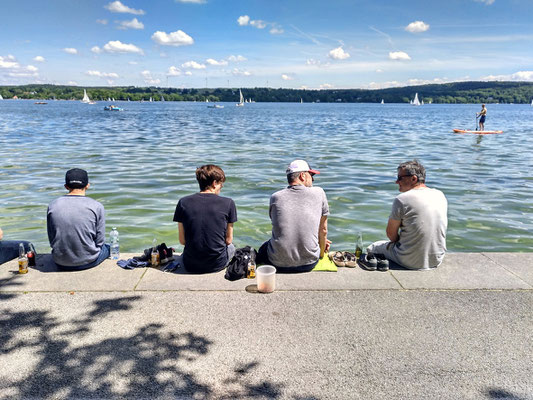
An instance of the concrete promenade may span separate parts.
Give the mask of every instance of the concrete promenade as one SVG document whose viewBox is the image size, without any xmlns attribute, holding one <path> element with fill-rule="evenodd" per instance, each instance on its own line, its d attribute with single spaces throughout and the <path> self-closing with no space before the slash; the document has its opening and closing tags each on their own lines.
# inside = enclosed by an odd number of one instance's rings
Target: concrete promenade
<svg viewBox="0 0 533 400">
<path fill-rule="evenodd" d="M 57 272 L 49 263 L 50 255 L 40 255 L 28 274 L 18 276 L 16 260 L 0 265 L 0 399 L 25 398 L 108 398 L 259 399 L 533 399 L 533 253 L 449 253 L 438 270 L 426 271 L 391 270 L 387 272 L 342 268 L 337 272 L 316 272 L 294 275 L 276 275 L 277 291 L 271 294 L 256 294 L 254 280 L 226 281 L 222 273 L 206 275 L 167 273 L 151 268 L 124 270 L 108 260 L 94 269 L 77 272 Z M 135 254 L 122 254 L 123 259 Z"/>
</svg>

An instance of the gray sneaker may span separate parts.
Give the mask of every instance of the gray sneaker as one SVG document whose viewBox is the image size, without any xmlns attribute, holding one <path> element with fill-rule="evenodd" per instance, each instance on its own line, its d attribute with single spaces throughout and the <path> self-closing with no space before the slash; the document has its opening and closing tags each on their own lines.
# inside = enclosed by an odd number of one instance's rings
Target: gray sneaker
<svg viewBox="0 0 533 400">
<path fill-rule="evenodd" d="M 385 272 L 389 270 L 389 261 L 387 260 L 383 254 L 375 254 L 375 256 L 377 260 L 377 269 L 380 271 Z"/>
<path fill-rule="evenodd" d="M 370 271 L 374 271 L 377 269 L 378 263 L 377 259 L 371 254 L 363 254 L 359 257 L 358 261 L 359 265 L 363 268 Z"/>
</svg>

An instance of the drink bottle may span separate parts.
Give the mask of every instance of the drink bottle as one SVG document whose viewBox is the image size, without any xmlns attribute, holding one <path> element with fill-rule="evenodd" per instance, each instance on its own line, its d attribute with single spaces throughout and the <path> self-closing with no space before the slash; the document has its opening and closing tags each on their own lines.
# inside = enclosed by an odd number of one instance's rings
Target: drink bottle
<svg viewBox="0 0 533 400">
<path fill-rule="evenodd" d="M 19 243 L 19 256 L 18 260 L 19 270 L 19 274 L 26 274 L 28 271 L 28 260 L 23 243 Z"/>
<path fill-rule="evenodd" d="M 28 266 L 36 266 L 36 252 L 34 247 L 32 243 L 29 244 L 29 249 L 26 255 L 28 260 Z"/>
<path fill-rule="evenodd" d="M 117 228 L 113 227 L 111 232 L 110 233 L 110 243 L 111 259 L 116 260 L 118 260 L 120 256 L 119 238 L 119 234 Z"/>
<path fill-rule="evenodd" d="M 157 242 L 155 237 L 153 240 L 153 242 L 151 256 L 151 263 L 152 267 L 155 267 L 159 265 L 159 261 L 160 261 L 159 257 L 159 253 L 157 247 Z"/>
<path fill-rule="evenodd" d="M 359 232 L 356 244 L 355 255 L 357 259 L 360 257 L 363 251 L 363 247 L 362 234 L 363 233 Z"/>
</svg>

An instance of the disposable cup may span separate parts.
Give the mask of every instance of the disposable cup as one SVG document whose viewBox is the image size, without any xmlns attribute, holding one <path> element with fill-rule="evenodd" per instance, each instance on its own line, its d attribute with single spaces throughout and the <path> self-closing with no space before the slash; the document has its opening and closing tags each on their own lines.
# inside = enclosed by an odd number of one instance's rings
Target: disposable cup
<svg viewBox="0 0 533 400">
<path fill-rule="evenodd" d="M 259 292 L 264 293 L 272 293 L 275 289 L 275 285 L 276 267 L 269 265 L 264 265 L 256 268 L 257 287 Z"/>
</svg>

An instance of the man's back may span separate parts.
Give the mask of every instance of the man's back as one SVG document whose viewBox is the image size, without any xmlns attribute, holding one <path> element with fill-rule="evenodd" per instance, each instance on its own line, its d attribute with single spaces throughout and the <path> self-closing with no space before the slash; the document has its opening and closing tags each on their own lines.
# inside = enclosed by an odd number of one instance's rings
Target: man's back
<svg viewBox="0 0 533 400">
<path fill-rule="evenodd" d="M 418 189 L 413 189 L 398 195 L 394 201 L 390 219 L 402 220 L 400 238 L 394 247 L 394 251 L 403 266 L 407 268 L 415 268 L 419 269 L 436 267 L 442 262 L 446 249 L 447 209 L 447 201 L 444 195 L 440 190 L 425 187 Z"/>
<path fill-rule="evenodd" d="M 86 196 L 66 195 L 53 200 L 49 205 L 47 213 L 47 221 L 48 235 L 54 260 L 58 264 L 64 266 L 78 266 L 87 264 L 97 259 L 105 242 L 105 215 L 103 205 L 97 201 Z"/>
<path fill-rule="evenodd" d="M 270 217 L 272 221 L 272 238 L 269 242 L 268 249 L 268 257 L 274 265 L 282 267 L 290 267 L 310 264 L 317 261 L 320 255 L 320 249 L 318 235 L 321 216 L 329 214 L 327 199 L 323 189 L 319 187 L 307 187 L 303 185 L 294 185 L 273 194 L 270 200 Z"/>
</svg>

